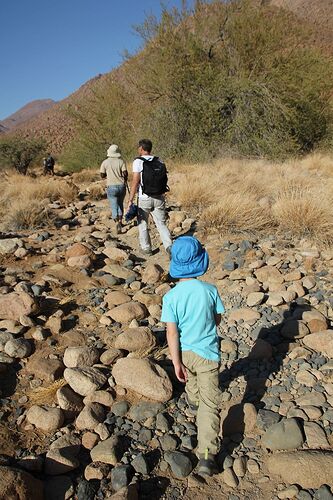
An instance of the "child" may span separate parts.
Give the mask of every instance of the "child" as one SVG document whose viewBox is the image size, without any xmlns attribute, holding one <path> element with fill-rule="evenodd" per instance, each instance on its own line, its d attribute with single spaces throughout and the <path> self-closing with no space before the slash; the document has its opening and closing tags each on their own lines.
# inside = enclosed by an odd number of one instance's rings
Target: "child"
<svg viewBox="0 0 333 500">
<path fill-rule="evenodd" d="M 188 403 L 191 409 L 197 411 L 199 474 L 211 475 L 217 472 L 215 459 L 218 449 L 219 419 L 218 403 L 219 397 L 219 384 L 218 379 L 220 358 L 218 338 L 216 327 L 220 322 L 224 307 L 215 286 L 195 279 L 207 271 L 209 260 L 207 252 L 196 238 L 188 236 L 184 236 L 176 239 L 171 249 L 170 276 L 179 279 L 179 283 L 164 296 L 161 320 L 167 323 L 167 339 L 176 375 L 179 381 L 186 382 L 186 390 Z"/>
</svg>

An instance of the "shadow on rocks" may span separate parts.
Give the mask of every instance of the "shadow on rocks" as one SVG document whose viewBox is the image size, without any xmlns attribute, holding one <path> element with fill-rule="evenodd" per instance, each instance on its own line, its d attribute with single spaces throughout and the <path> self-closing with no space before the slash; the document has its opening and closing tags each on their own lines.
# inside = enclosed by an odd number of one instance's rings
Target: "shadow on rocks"
<svg viewBox="0 0 333 500">
<path fill-rule="evenodd" d="M 283 320 L 278 324 L 271 327 L 262 327 L 248 356 L 234 362 L 229 369 L 225 369 L 220 375 L 220 390 L 225 391 L 233 380 L 239 377 L 244 377 L 246 382 L 246 388 L 241 402 L 230 407 L 227 414 L 222 423 L 222 444 L 218 463 L 222 463 L 225 457 L 233 452 L 236 447 L 244 440 L 245 428 L 245 418 L 244 405 L 251 402 L 255 407 L 257 412 L 265 408 L 264 398 L 267 391 L 267 381 L 273 379 L 274 374 L 278 374 L 282 367 L 284 360 L 287 356 L 291 346 L 296 339 L 300 338 L 297 320 L 301 319 L 303 312 L 311 310 L 310 305 L 293 302 L 283 314 Z M 284 392 L 289 392 L 288 387 L 278 385 L 273 387 L 271 392 L 273 397 L 277 397 Z M 268 426 L 274 422 L 274 416 L 280 419 L 279 415 L 271 411 L 266 414 Z"/>
</svg>

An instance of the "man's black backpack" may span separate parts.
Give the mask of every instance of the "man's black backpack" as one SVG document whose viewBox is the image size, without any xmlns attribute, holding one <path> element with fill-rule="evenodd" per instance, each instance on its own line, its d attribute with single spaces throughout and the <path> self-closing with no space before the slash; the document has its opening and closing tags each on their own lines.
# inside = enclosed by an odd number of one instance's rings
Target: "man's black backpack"
<svg viewBox="0 0 333 500">
<path fill-rule="evenodd" d="M 159 158 L 154 156 L 150 161 L 142 157 L 137 158 L 143 161 L 142 182 L 142 192 L 147 195 L 152 197 L 161 195 L 170 190 L 167 184 L 168 183 L 168 179 L 166 166 Z"/>
</svg>

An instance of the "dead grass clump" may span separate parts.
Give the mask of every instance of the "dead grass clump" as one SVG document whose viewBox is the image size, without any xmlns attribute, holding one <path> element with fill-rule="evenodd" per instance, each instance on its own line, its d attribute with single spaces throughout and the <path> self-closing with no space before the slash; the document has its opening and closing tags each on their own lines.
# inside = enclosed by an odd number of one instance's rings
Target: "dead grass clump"
<svg viewBox="0 0 333 500">
<path fill-rule="evenodd" d="M 90 183 L 96 181 L 100 178 L 99 173 L 97 170 L 91 169 L 85 169 L 78 172 L 73 173 L 72 176 L 74 182 L 79 184 L 84 183 Z"/>
<path fill-rule="evenodd" d="M 290 232 L 297 237 L 301 237 L 305 236 L 328 243 L 333 243 L 333 211 L 330 197 L 325 196 L 324 192 L 306 190 L 291 189 L 280 193 L 276 201 L 272 207 L 272 212 L 277 224 L 281 230 Z"/>
<path fill-rule="evenodd" d="M 2 222 L 4 229 L 14 231 L 22 230 L 32 228 L 39 228 L 51 222 L 52 218 L 51 211 L 47 208 L 43 202 L 36 200 L 30 200 L 29 204 L 22 200 L 17 200 L 8 211 L 3 214 Z"/>
<path fill-rule="evenodd" d="M 69 203 L 74 201 L 77 197 L 78 189 L 73 183 L 66 180 L 46 177 L 36 178 L 26 177 L 15 174 L 4 176 L 2 183 L 2 188 L 0 196 L 0 215 L 2 218 L 2 223 L 7 230 L 16 230 L 33 228 L 37 228 L 49 223 L 51 220 L 51 214 L 47 207 L 50 202 L 59 200 L 63 203 Z"/>
<path fill-rule="evenodd" d="M 251 196 L 247 196 L 242 193 L 229 194 L 222 195 L 218 203 L 207 208 L 203 211 L 200 218 L 200 222 L 203 227 L 210 232 L 228 233 L 231 232 L 237 233 L 258 232 L 273 225 L 273 221 L 269 212 L 264 208 L 260 206 L 255 198 Z"/>
<path fill-rule="evenodd" d="M 33 405 L 52 404 L 56 402 L 56 394 L 58 390 L 67 384 L 66 380 L 62 378 L 54 382 L 47 387 L 39 387 L 31 391 L 27 394 L 28 398 L 28 403 L 31 407 Z"/>
</svg>

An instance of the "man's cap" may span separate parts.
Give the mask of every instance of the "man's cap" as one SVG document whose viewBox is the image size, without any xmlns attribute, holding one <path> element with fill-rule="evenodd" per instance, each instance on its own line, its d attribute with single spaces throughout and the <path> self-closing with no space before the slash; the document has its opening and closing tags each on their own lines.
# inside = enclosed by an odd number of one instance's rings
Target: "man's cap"
<svg viewBox="0 0 333 500">
<path fill-rule="evenodd" d="M 182 236 L 175 240 L 171 248 L 171 257 L 169 275 L 174 278 L 194 278 L 202 275 L 207 271 L 209 263 L 209 259 L 207 251 L 202 246 L 200 242 L 195 238 L 191 236 Z"/>
</svg>

